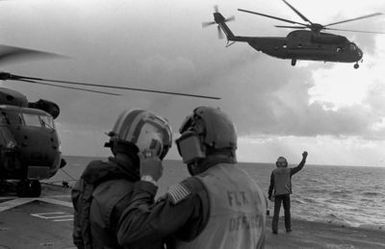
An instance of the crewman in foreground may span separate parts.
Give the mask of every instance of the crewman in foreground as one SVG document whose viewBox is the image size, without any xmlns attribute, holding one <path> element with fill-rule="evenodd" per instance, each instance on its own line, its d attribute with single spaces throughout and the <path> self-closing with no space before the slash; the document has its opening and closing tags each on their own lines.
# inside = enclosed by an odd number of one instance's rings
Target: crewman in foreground
<svg viewBox="0 0 385 249">
<path fill-rule="evenodd" d="M 90 162 L 84 171 L 79 182 L 75 186 L 72 191 L 72 199 L 75 212 L 74 213 L 73 241 L 77 248 L 82 249 L 112 248 L 116 249 L 123 248 L 118 243 L 116 234 L 119 229 L 118 224 L 119 218 L 127 205 L 131 199 L 133 192 L 134 182 L 140 181 L 140 165 L 139 154 L 148 153 L 153 153 L 160 161 L 164 158 L 172 144 L 172 134 L 168 122 L 163 118 L 150 112 L 143 110 L 135 110 L 131 111 L 125 111 L 120 115 L 115 124 L 113 130 L 109 133 L 110 141 L 106 143 L 106 147 L 110 147 L 113 154 L 107 161 L 102 161 L 98 160 Z M 156 249 L 163 248 L 163 242 L 159 240 L 151 240 L 135 243 L 129 248 L 144 248 Z"/>
<path fill-rule="evenodd" d="M 166 195 L 153 205 L 153 200 L 157 190 L 156 182 L 160 179 L 162 166 L 160 159 L 154 158 L 141 158 L 141 169 L 142 181 L 136 182 L 133 196 L 130 204 L 123 213 L 119 223 L 118 240 L 121 246 L 127 247 L 153 239 L 158 240 L 172 236 L 167 248 L 215 249 L 247 249 L 264 248 L 266 211 L 266 205 L 265 198 L 260 188 L 252 178 L 236 164 L 237 137 L 235 128 L 231 120 L 221 110 L 211 107 L 202 106 L 195 109 L 191 115 L 186 118 L 179 130 L 181 135 L 176 141 L 179 153 L 192 176 L 179 183 L 170 187 Z"/>
<path fill-rule="evenodd" d="M 285 157 L 279 157 L 276 162 L 276 168 L 272 171 L 270 179 L 270 184 L 268 192 L 269 199 L 274 202 L 274 213 L 272 221 L 272 230 L 273 234 L 278 234 L 278 224 L 280 208 L 283 202 L 286 232 L 292 232 L 291 222 L 290 201 L 290 194 L 292 194 L 292 190 L 291 177 L 295 174 L 299 172 L 304 167 L 308 154 L 305 150 L 302 154 L 302 159 L 299 165 L 293 168 L 288 168 L 288 163 Z"/>
</svg>

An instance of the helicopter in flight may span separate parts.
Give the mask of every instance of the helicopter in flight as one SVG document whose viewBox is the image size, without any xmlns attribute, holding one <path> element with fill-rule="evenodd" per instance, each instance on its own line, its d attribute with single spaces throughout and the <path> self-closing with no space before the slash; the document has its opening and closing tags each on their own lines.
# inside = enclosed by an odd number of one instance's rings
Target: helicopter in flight
<svg viewBox="0 0 385 249">
<path fill-rule="evenodd" d="M 25 95 L 17 91 L 4 87 L 0 87 L 0 194 L 3 192 L 15 192 L 20 197 L 37 197 L 41 195 L 41 180 L 49 179 L 56 174 L 58 170 L 66 165 L 66 161 L 62 158 L 60 148 L 60 140 L 56 129 L 54 120 L 60 115 L 60 107 L 55 103 L 49 100 L 41 99 L 35 102 L 30 102 Z M 99 88 L 105 88 L 119 90 L 126 90 L 161 94 L 176 95 L 188 97 L 211 99 L 221 99 L 216 97 L 158 90 L 108 85 L 49 79 L 12 74 L 7 72 L 0 72 L 0 80 L 5 81 L 9 80 L 14 81 L 20 81 L 26 83 L 57 87 L 90 92 L 100 94 L 104 94 L 116 96 L 120 96 L 122 94 L 99 90 L 91 89 L 88 87 Z M 55 56 L 59 55 L 41 51 L 0 45 L 0 63 L 7 61 L 28 57 Z"/>
<path fill-rule="evenodd" d="M 277 25 L 274 27 L 283 28 L 296 29 L 288 34 L 286 37 L 263 37 L 235 36 L 226 23 L 235 19 L 234 16 L 226 18 L 219 12 L 217 6 L 214 7 L 214 21 L 202 23 L 202 27 L 218 24 L 218 34 L 221 39 L 223 31 L 226 36 L 228 41 L 227 47 L 236 42 L 247 42 L 253 48 L 266 54 L 277 58 L 286 59 L 290 59 L 292 67 L 296 65 L 297 60 L 309 60 L 329 62 L 340 62 L 355 63 L 354 68 L 359 68 L 358 62 L 362 62 L 363 52 L 356 44 L 350 41 L 344 36 L 329 33 L 321 32 L 323 30 L 330 30 L 356 32 L 378 34 L 385 34 L 380 32 L 362 31 L 331 28 L 329 26 L 354 21 L 381 15 L 383 13 L 374 13 L 346 20 L 335 22 L 325 25 L 312 22 L 285 0 L 281 0 L 287 5 L 306 23 L 299 22 L 261 13 L 243 9 L 238 9 L 238 11 L 257 15 L 289 23 L 296 25 L 294 26 L 287 26 Z"/>
</svg>

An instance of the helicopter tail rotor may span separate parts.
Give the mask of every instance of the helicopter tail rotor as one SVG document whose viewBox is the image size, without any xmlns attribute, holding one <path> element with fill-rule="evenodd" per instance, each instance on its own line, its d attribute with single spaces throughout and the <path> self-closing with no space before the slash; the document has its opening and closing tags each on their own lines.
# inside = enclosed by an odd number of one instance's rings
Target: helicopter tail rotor
<svg viewBox="0 0 385 249">
<path fill-rule="evenodd" d="M 233 38 L 234 36 L 230 30 L 225 23 L 231 21 L 235 20 L 235 17 L 233 16 L 226 18 L 220 13 L 217 5 L 214 6 L 214 11 L 213 15 L 214 17 L 214 21 L 207 22 L 203 22 L 202 25 L 203 28 L 216 24 L 217 24 L 218 38 L 223 40 L 224 36 L 223 34 L 224 32 L 228 40 L 231 40 L 232 36 Z"/>
</svg>

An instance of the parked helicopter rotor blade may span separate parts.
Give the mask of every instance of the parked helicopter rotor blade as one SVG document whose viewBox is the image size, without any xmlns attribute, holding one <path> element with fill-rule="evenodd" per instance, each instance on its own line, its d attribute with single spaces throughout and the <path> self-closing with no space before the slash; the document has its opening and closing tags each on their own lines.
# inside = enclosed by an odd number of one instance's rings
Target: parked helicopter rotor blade
<svg viewBox="0 0 385 249">
<path fill-rule="evenodd" d="M 293 21 L 286 19 L 273 16 L 269 15 L 256 12 L 243 9 L 238 9 L 238 11 L 244 12 L 248 13 L 262 16 L 278 20 L 294 24 L 304 25 L 303 26 L 309 27 L 309 24 L 306 24 Z"/>
<path fill-rule="evenodd" d="M 68 89 L 77 90 L 83 91 L 96 93 L 103 94 L 111 95 L 116 96 L 121 96 L 121 94 L 119 94 L 107 92 L 95 90 L 82 88 L 67 86 L 57 85 L 49 83 L 43 82 L 34 81 L 34 80 L 19 79 L 14 81 L 18 81 L 30 83 L 42 85 L 46 85 L 56 87 Z"/>
<path fill-rule="evenodd" d="M 41 57 L 39 58 L 50 57 L 65 57 L 65 56 L 49 52 L 42 51 L 29 49 L 4 45 L 0 45 L 0 63 L 7 63 L 12 61 L 23 60 L 26 58 L 33 58 L 35 59 Z"/>
<path fill-rule="evenodd" d="M 383 15 L 383 13 L 377 12 L 378 13 L 374 13 L 358 17 L 350 19 L 337 22 L 331 23 L 323 26 L 325 27 L 338 24 L 343 23 L 359 20 L 368 18 L 380 15 Z"/>
<path fill-rule="evenodd" d="M 323 29 L 327 30 L 331 30 L 340 31 L 350 32 L 363 33 L 378 34 L 385 34 L 385 32 L 368 31 L 360 30 L 355 30 L 343 29 L 331 28 L 327 28 L 327 27 Z"/>
<path fill-rule="evenodd" d="M 298 15 L 305 21 L 310 23 L 311 24 L 313 23 L 301 13 L 291 5 L 285 0 L 281 0 L 287 5 Z"/>
<path fill-rule="evenodd" d="M 308 27 L 300 26 L 291 26 L 279 25 L 275 25 L 275 27 L 280 28 L 284 28 L 299 29 L 305 29 Z"/>
<path fill-rule="evenodd" d="M 42 81 L 58 83 L 74 85 L 79 85 L 84 86 L 104 88 L 115 89 L 135 91 L 155 93 L 182 96 L 199 98 L 212 99 L 218 100 L 222 98 L 204 95 L 190 94 L 178 92 L 164 91 L 148 89 L 118 86 L 110 85 L 93 84 L 91 83 L 79 82 L 60 80 L 47 79 L 34 77 L 25 76 L 9 74 L 10 73 L 1 72 L 0 75 L 0 80 L 27 80 Z"/>
</svg>

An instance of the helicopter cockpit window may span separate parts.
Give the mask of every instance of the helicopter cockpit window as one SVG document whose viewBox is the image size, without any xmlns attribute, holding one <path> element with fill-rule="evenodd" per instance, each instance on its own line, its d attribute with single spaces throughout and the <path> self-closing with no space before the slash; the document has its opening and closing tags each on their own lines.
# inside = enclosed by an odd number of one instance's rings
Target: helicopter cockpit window
<svg viewBox="0 0 385 249">
<path fill-rule="evenodd" d="M 26 126 L 30 126 L 41 127 L 41 123 L 38 115 L 29 114 L 23 113 L 23 116 L 24 122 Z"/>
<path fill-rule="evenodd" d="M 40 116 L 42 126 L 45 127 L 49 128 L 54 129 L 54 125 L 53 118 L 48 116 Z"/>
<path fill-rule="evenodd" d="M 54 125 L 53 120 L 51 117 L 42 115 L 42 116 L 37 115 L 35 114 L 31 114 L 23 113 L 24 124 L 27 126 L 42 127 L 44 127 L 54 129 Z"/>
<path fill-rule="evenodd" d="M 350 50 L 355 51 L 357 48 L 357 46 L 353 43 L 351 43 L 350 46 Z"/>
</svg>

